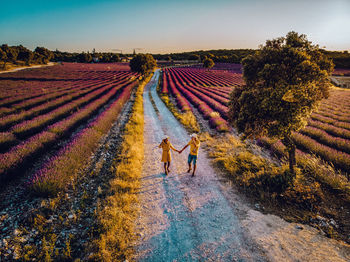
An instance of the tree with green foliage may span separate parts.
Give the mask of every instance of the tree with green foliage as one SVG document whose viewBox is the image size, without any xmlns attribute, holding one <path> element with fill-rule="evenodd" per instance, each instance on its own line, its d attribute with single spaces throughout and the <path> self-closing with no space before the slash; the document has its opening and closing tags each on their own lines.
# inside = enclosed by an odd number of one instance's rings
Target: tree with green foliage
<svg viewBox="0 0 350 262">
<path fill-rule="evenodd" d="M 265 45 L 253 54 L 248 56 L 242 61 L 245 86 L 235 88 L 231 94 L 229 105 L 229 114 L 230 122 L 236 127 L 238 131 L 244 134 L 244 138 L 256 138 L 264 136 L 281 139 L 288 151 L 290 172 L 294 174 L 294 167 L 296 163 L 295 153 L 296 147 L 292 137 L 292 133 L 299 130 L 305 126 L 312 112 L 316 110 L 321 100 L 328 97 L 330 84 L 329 77 L 334 67 L 333 62 L 322 53 L 317 45 L 312 45 L 305 35 L 290 31 L 286 36 L 271 40 L 267 40 Z"/>
<path fill-rule="evenodd" d="M 0 48 L 0 60 L 3 64 L 3 68 L 5 68 L 6 63 L 7 59 L 7 55 L 5 51 L 2 50 L 2 48 Z"/>
<path fill-rule="evenodd" d="M 154 59 L 152 55 L 148 54 L 136 54 L 130 62 L 130 67 L 133 72 L 137 72 L 142 74 L 143 75 L 144 75 L 150 72 L 155 68 L 157 64 L 155 59 Z"/>
<path fill-rule="evenodd" d="M 103 63 L 109 63 L 111 59 L 111 55 L 109 54 L 103 54 L 102 56 L 101 54 L 101 59 L 99 61 Z"/>
<path fill-rule="evenodd" d="M 7 62 L 16 63 L 18 54 L 18 52 L 17 48 L 10 46 L 6 45 L 8 44 L 3 44 L 1 47 L 2 51 L 6 53 L 6 57 L 5 55 L 4 58 L 3 63 L 4 61 L 3 67 L 5 68 Z"/>
<path fill-rule="evenodd" d="M 215 64 L 213 60 L 210 58 L 206 58 L 203 62 L 203 67 L 207 69 L 208 69 L 212 68 Z"/>
<path fill-rule="evenodd" d="M 34 53 L 30 50 L 24 50 L 20 52 L 21 58 L 21 60 L 22 58 L 24 62 L 25 60 L 25 62 L 28 67 L 31 63 L 34 57 Z"/>
<path fill-rule="evenodd" d="M 34 63 L 40 64 L 44 64 L 45 63 L 44 60 L 44 56 L 39 53 L 35 52 L 34 51 L 34 55 L 33 59 Z"/>
<path fill-rule="evenodd" d="M 19 51 L 17 59 L 23 61 L 29 66 L 34 57 L 34 53 L 30 50 L 25 47 L 24 48 L 21 44 L 20 46 L 17 46 L 18 51 Z"/>
<path fill-rule="evenodd" d="M 39 55 L 36 55 L 36 56 L 39 61 L 39 63 L 41 59 L 41 63 L 47 64 L 50 60 L 54 58 L 54 53 L 51 51 L 43 47 L 38 47 L 33 51 Z"/>
<path fill-rule="evenodd" d="M 92 61 L 92 57 L 90 53 L 87 53 L 83 52 L 79 54 L 78 57 L 77 56 L 79 62 L 84 63 L 90 63 Z"/>
<path fill-rule="evenodd" d="M 214 59 L 216 56 L 212 53 L 209 52 L 207 55 L 208 58 Z"/>
<path fill-rule="evenodd" d="M 193 54 L 189 56 L 188 59 L 188 60 L 195 61 L 197 60 L 198 62 L 200 60 L 200 56 L 196 54 Z"/>
<path fill-rule="evenodd" d="M 112 54 L 110 58 L 110 62 L 119 62 L 120 60 L 120 58 L 118 54 Z"/>
<path fill-rule="evenodd" d="M 240 63 L 240 61 L 237 55 L 234 54 L 229 57 L 227 62 L 232 63 Z"/>
</svg>

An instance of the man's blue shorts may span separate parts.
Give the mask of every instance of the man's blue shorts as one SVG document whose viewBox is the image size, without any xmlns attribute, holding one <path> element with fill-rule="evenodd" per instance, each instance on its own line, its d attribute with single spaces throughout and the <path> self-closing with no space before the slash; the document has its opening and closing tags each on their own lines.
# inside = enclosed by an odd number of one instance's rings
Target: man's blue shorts
<svg viewBox="0 0 350 262">
<path fill-rule="evenodd" d="M 188 164 L 190 164 L 193 160 L 193 164 L 196 165 L 197 157 L 198 156 L 189 154 L 188 159 Z"/>
</svg>

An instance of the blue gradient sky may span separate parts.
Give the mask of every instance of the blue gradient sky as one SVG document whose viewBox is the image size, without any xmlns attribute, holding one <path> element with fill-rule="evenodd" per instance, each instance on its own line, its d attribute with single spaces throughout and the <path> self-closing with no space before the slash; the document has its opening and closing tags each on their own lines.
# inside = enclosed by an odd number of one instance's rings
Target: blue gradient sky
<svg viewBox="0 0 350 262">
<path fill-rule="evenodd" d="M 0 28 L 0 43 L 7 43 L 11 45 L 21 44 L 31 49 L 37 46 L 44 46 L 50 49 L 58 49 L 64 51 L 86 51 L 94 48 L 98 51 L 110 51 L 114 49 L 122 49 L 124 53 L 131 52 L 133 48 L 141 47 L 143 52 L 158 53 L 213 49 L 256 48 L 266 40 L 284 35 L 291 30 L 307 34 L 310 40 L 330 50 L 350 50 L 350 0 L 215 0 L 174 0 L 170 1 L 152 0 L 147 1 L 131 0 L 127 1 L 109 0 L 94 1 L 90 0 L 52 0 L 38 1 L 19 0 L 15 1 L 2 1 L 1 5 Z"/>
</svg>

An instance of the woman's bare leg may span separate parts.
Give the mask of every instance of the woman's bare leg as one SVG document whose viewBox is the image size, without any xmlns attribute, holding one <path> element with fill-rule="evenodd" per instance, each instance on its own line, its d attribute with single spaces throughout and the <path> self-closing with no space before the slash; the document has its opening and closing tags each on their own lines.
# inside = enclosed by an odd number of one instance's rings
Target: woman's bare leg
<svg viewBox="0 0 350 262">
<path fill-rule="evenodd" d="M 164 171 L 166 175 L 168 175 L 167 162 L 164 162 Z"/>
</svg>

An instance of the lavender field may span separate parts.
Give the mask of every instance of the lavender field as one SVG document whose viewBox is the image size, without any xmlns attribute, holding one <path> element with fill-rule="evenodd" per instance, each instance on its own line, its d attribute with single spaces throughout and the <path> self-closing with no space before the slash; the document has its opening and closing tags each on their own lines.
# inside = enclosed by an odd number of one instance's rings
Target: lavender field
<svg viewBox="0 0 350 262">
<path fill-rule="evenodd" d="M 231 64 L 219 63 L 209 71 L 197 66 L 163 69 L 162 78 L 161 93 L 170 94 L 175 97 L 178 108 L 183 111 L 192 110 L 192 106 L 198 109 L 205 119 L 209 120 L 210 126 L 218 131 L 227 131 L 230 129 L 227 121 L 228 104 L 230 93 L 235 87 L 243 84 L 242 71 L 240 64 Z M 326 161 L 333 164 L 337 168 L 349 172 L 350 166 L 350 90 L 334 89 L 331 90 L 330 97 L 322 102 L 317 112 L 313 113 L 306 128 L 292 136 L 299 150 L 317 155 Z M 263 139 L 263 141 L 273 147 L 272 141 Z M 348 72 L 345 70 L 337 70 L 336 73 L 343 72 Z"/>
<path fill-rule="evenodd" d="M 128 65 L 120 64 L 97 64 L 99 65 L 66 63 L 62 65 L 58 65 L 41 69 L 28 70 L 0 75 L 0 146 L 1 150 L 0 159 L 0 180 L 5 181 L 19 175 L 25 170 L 31 167 L 42 155 L 46 155 L 53 147 L 63 141 L 64 146 L 42 164 L 42 167 L 29 177 L 28 186 L 38 193 L 47 193 L 51 190 L 57 191 L 62 190 L 73 174 L 89 159 L 89 155 L 94 151 L 102 135 L 106 134 L 116 119 L 124 104 L 128 101 L 132 91 L 136 84 L 138 75 L 131 72 Z"/>
</svg>

